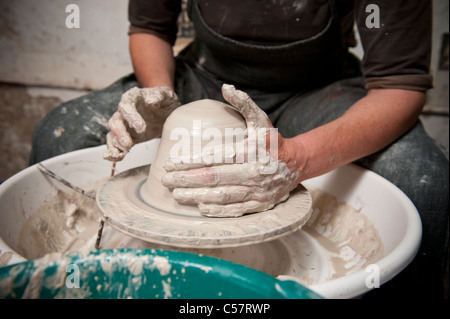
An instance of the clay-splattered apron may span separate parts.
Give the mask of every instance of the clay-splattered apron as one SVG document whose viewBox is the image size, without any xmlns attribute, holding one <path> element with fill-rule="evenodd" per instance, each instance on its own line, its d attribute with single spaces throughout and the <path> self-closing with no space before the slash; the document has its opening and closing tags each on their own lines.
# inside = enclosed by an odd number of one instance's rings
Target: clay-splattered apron
<svg viewBox="0 0 450 319">
<path fill-rule="evenodd" d="M 329 0 L 329 18 L 325 28 L 320 32 L 312 37 L 305 39 L 280 45 L 262 45 L 250 44 L 235 40 L 217 33 L 206 24 L 195 0 L 190 0 L 188 6 L 188 12 L 194 26 L 197 37 L 185 54 L 184 58 L 223 82 L 234 84 L 244 89 L 252 89 L 256 88 L 268 92 L 278 91 L 297 90 L 315 85 L 315 87 L 339 78 L 343 70 L 344 62 L 347 56 L 347 48 L 342 44 L 339 21 L 334 0 Z"/>
</svg>

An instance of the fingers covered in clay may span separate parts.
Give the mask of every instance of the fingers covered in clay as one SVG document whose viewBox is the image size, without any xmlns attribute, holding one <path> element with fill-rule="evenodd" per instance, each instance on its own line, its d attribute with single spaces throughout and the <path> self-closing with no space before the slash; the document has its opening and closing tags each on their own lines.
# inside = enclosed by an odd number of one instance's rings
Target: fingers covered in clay
<svg viewBox="0 0 450 319">
<path fill-rule="evenodd" d="M 247 163 L 242 164 L 235 164 L 215 166 L 189 170 L 185 171 L 180 171 L 170 172 L 164 175 L 161 180 L 162 184 L 167 187 L 172 189 L 177 188 L 187 188 L 210 187 L 228 185 L 241 185 L 250 186 L 257 185 L 264 177 L 259 170 L 263 167 L 259 165 L 255 165 Z"/>
<path fill-rule="evenodd" d="M 137 105 L 144 103 L 144 101 L 141 90 L 136 87 L 129 90 L 123 94 L 119 103 L 118 109 L 126 123 L 132 128 L 139 134 L 145 132 L 146 124 L 144 120 L 137 110 Z"/>
<path fill-rule="evenodd" d="M 179 203 L 190 204 L 197 204 L 202 215 L 210 217 L 237 217 L 245 214 L 259 212 L 271 209 L 274 205 L 287 199 L 288 193 L 280 197 L 276 188 L 269 190 L 256 187 L 240 186 L 223 186 L 212 188 L 178 188 L 173 191 L 173 196 Z"/>
<path fill-rule="evenodd" d="M 180 104 L 178 97 L 173 90 L 166 87 L 158 87 L 154 88 L 145 88 L 141 89 L 143 99 L 146 107 L 150 107 L 156 109 L 156 108 L 175 107 L 179 106 Z"/>
<path fill-rule="evenodd" d="M 224 84 L 222 87 L 222 94 L 225 100 L 238 110 L 244 117 L 246 121 L 248 128 L 256 128 L 273 127 L 266 113 L 258 107 L 258 105 L 252 100 L 248 94 L 242 91 L 238 90 L 232 85 Z"/>
<path fill-rule="evenodd" d="M 246 141 L 241 141 L 237 143 L 221 145 L 220 152 L 206 153 L 197 153 L 187 156 L 181 156 L 170 158 L 166 161 L 164 167 L 167 172 L 189 170 L 198 168 L 207 167 L 224 164 L 243 163 L 247 158 L 247 149 L 248 147 Z"/>
<path fill-rule="evenodd" d="M 269 209 L 278 203 L 288 198 L 291 190 L 296 187 L 298 174 L 288 169 L 285 163 L 278 162 L 273 172 L 266 174 L 267 165 L 251 163 L 223 165 L 185 171 L 176 171 L 168 173 L 162 177 L 162 184 L 173 190 L 174 199 L 181 203 L 198 205 L 200 212 L 206 216 L 227 217 L 233 217 Z"/>
<path fill-rule="evenodd" d="M 125 156 L 127 152 L 120 149 L 116 146 L 117 144 L 116 137 L 114 136 L 110 133 L 106 134 L 106 139 L 107 151 L 104 153 L 103 158 L 107 160 L 115 162 L 118 161 L 122 160 Z"/>
<path fill-rule="evenodd" d="M 113 141 L 115 146 L 121 150 L 125 151 L 130 149 L 133 144 L 133 140 L 127 130 L 127 128 L 124 123 L 123 118 L 120 112 L 116 112 L 110 119 L 108 123 L 110 130 L 110 134 L 115 137 Z"/>
<path fill-rule="evenodd" d="M 277 197 L 276 188 L 268 190 L 263 188 L 252 186 L 221 186 L 217 187 L 211 188 L 206 187 L 200 188 L 176 188 L 173 192 L 174 199 L 180 203 L 191 204 L 221 204 L 221 205 L 251 201 L 268 202 Z"/>
<path fill-rule="evenodd" d="M 104 153 L 104 158 L 111 161 L 118 161 L 122 160 L 132 146 L 133 142 L 131 137 L 127 130 L 120 112 L 118 111 L 113 114 L 108 123 L 110 131 L 106 136 L 107 151 Z"/>
<path fill-rule="evenodd" d="M 147 112 L 146 108 L 152 110 L 163 108 L 170 108 L 172 110 L 180 105 L 177 95 L 171 90 L 165 87 L 146 88 L 140 89 L 136 87 L 129 90 L 123 94 L 120 102 L 118 108 L 124 119 L 130 127 L 134 129 L 139 134 L 145 132 L 147 121 L 151 119 L 153 112 Z M 140 114 L 144 112 L 148 119 L 144 119 L 144 114 Z"/>
<path fill-rule="evenodd" d="M 227 144 L 217 145 L 213 148 L 203 149 L 203 152 L 197 152 L 191 155 L 184 156 L 184 155 L 169 158 L 165 163 L 164 167 L 167 172 L 188 170 L 219 165 L 245 163 L 264 163 L 270 160 L 274 161 L 278 156 L 278 131 L 273 128 L 259 128 L 258 132 L 252 131 L 251 134 L 247 134 L 243 139 L 233 143 Z"/>
<path fill-rule="evenodd" d="M 223 205 L 221 204 L 202 204 L 198 205 L 200 211 L 202 215 L 209 217 L 239 217 L 245 214 L 260 212 L 268 210 L 274 207 L 278 203 L 287 199 L 289 195 L 287 195 L 280 200 L 276 202 L 273 201 L 263 202 L 252 200 L 244 202 Z"/>
<path fill-rule="evenodd" d="M 118 111 L 113 114 L 108 123 L 110 131 L 107 135 L 107 151 L 104 155 L 105 160 L 118 161 L 122 160 L 134 144 L 159 136 L 164 122 L 167 117 L 174 109 L 180 105 L 177 95 L 173 91 L 166 87 L 142 88 L 142 89 L 135 87 L 125 92 L 122 96 L 118 106 Z"/>
</svg>

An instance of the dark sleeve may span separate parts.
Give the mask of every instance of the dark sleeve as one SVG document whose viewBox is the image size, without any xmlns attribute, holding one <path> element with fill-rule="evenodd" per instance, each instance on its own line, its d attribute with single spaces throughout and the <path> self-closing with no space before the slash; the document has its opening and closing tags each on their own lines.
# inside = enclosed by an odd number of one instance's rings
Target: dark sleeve
<svg viewBox="0 0 450 319">
<path fill-rule="evenodd" d="M 177 31 L 178 31 L 177 24 L 178 16 L 181 10 L 181 0 L 130 0 L 128 13 L 130 25 L 129 30 L 129 34 L 138 33 L 149 33 L 157 36 L 173 45 L 176 39 Z"/>
<path fill-rule="evenodd" d="M 392 88 L 425 91 L 432 88 L 432 77 L 429 73 L 431 50 L 432 13 L 432 0 L 426 0 L 412 1 L 408 0 L 355 0 L 355 20 L 359 31 L 364 52 L 362 64 L 363 73 L 366 79 L 366 88 Z M 379 28 L 369 28 L 366 23 L 366 19 L 372 13 L 365 10 L 370 3 L 379 6 L 380 20 Z"/>
</svg>

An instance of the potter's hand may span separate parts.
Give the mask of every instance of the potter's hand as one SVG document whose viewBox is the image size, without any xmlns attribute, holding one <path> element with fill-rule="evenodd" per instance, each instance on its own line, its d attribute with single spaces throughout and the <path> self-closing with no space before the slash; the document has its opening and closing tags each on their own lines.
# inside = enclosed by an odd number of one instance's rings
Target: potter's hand
<svg viewBox="0 0 450 319">
<path fill-rule="evenodd" d="M 133 145 L 137 143 L 152 139 L 161 135 L 163 124 L 172 111 L 180 105 L 178 98 L 174 91 L 166 87 L 140 88 L 134 87 L 123 94 L 119 103 L 117 111 L 113 114 L 108 123 L 110 131 L 107 135 L 107 151 L 104 155 L 104 158 L 111 161 L 121 161 Z"/>
<path fill-rule="evenodd" d="M 163 185 L 172 189 L 174 198 L 181 203 L 197 204 L 202 214 L 206 216 L 217 217 L 236 217 L 248 213 L 259 212 L 271 209 L 275 205 L 287 199 L 290 191 L 294 189 L 299 183 L 299 175 L 294 167 L 287 164 L 291 162 L 282 160 L 279 155 L 289 159 L 288 142 L 274 129 L 267 116 L 246 93 L 236 90 L 232 85 L 223 85 L 222 90 L 224 98 L 242 114 L 246 121 L 248 132 L 265 130 L 263 146 L 257 141 L 248 137 L 245 141 L 247 151 L 244 161 L 227 164 L 204 165 L 204 167 L 198 168 L 198 164 L 185 163 L 174 159 L 167 161 L 165 168 L 168 172 L 162 179 Z M 274 155 L 270 151 L 270 160 L 267 160 L 269 140 L 274 147 L 274 141 L 278 141 L 278 147 Z M 248 160 L 251 152 L 258 155 L 263 153 L 266 157 L 265 162 L 259 157 L 254 160 Z M 264 147 L 263 152 L 259 153 L 258 147 Z"/>
</svg>

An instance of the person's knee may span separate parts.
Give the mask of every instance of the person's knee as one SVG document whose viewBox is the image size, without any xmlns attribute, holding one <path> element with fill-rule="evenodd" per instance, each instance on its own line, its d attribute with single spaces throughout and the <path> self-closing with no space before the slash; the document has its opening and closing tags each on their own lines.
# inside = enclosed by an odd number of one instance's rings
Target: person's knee
<svg viewBox="0 0 450 319">
<path fill-rule="evenodd" d="M 104 89 L 96 91 L 65 103 L 59 106 L 48 113 L 35 128 L 32 140 L 32 149 L 30 157 L 30 165 L 52 157 L 72 151 L 89 147 L 97 146 L 105 143 L 105 137 L 108 131 L 107 123 L 111 115 L 117 110 L 117 106 L 123 93 L 133 87 L 139 85 L 133 73 L 116 81 L 112 84 Z"/>
<path fill-rule="evenodd" d="M 65 153 L 76 150 L 99 145 L 105 143 L 105 137 L 107 130 L 108 114 L 105 115 L 98 112 L 92 107 L 82 103 L 78 100 L 74 100 L 59 106 L 48 113 L 35 128 L 32 139 L 32 148 L 30 158 L 30 164 L 34 164 L 49 158 Z"/>
</svg>

